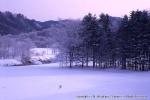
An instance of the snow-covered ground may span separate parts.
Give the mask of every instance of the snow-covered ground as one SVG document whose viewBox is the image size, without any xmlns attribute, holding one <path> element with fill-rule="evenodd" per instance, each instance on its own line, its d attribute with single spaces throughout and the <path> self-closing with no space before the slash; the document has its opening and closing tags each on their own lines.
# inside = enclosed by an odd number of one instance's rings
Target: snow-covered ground
<svg viewBox="0 0 150 100">
<path fill-rule="evenodd" d="M 42 61 L 52 62 L 55 61 L 56 57 L 59 53 L 60 52 L 56 49 L 52 48 L 32 48 L 30 51 L 30 60 L 32 63 L 33 64 L 39 65 L 42 64 Z M 9 66 L 22 65 L 22 63 L 20 59 L 21 59 L 19 56 L 18 58 L 14 59 L 16 58 L 12 59 L 7 58 L 9 59 L 0 59 L 0 66 Z"/>
<path fill-rule="evenodd" d="M 8 66 L 21 65 L 23 63 L 19 60 L 13 59 L 0 59 L 0 66 Z"/>
<path fill-rule="evenodd" d="M 105 70 L 101 70 L 77 69 L 73 69 L 58 67 L 57 68 L 58 64 L 54 64 L 50 65 L 46 64 L 48 65 L 39 65 L 11 67 L 0 67 L 0 100 L 87 100 L 141 100 L 150 100 L 150 72 L 140 72 L 126 71 L 109 69 Z M 103 96 L 125 96 L 123 97 L 119 97 L 118 99 L 109 97 L 103 98 Z M 130 98 L 124 97 L 126 96 L 144 96 L 143 98 L 139 97 Z M 86 99 L 81 97 L 82 96 L 88 96 Z"/>
<path fill-rule="evenodd" d="M 55 59 L 58 53 L 59 53 L 57 49 L 51 48 L 33 48 L 29 51 L 31 52 L 30 57 L 31 55 L 31 60 L 35 60 L 36 61 L 40 60 L 41 61 L 45 61 L 51 59 Z"/>
</svg>

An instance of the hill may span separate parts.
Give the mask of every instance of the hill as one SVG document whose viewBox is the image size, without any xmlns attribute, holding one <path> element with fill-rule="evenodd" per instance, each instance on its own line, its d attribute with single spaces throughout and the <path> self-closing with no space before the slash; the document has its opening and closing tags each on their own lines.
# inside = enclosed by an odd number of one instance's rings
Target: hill
<svg viewBox="0 0 150 100">
<path fill-rule="evenodd" d="M 41 30 L 49 28 L 53 26 L 61 26 L 60 24 L 63 22 L 73 21 L 71 20 L 63 20 L 57 21 L 51 20 L 43 22 L 37 21 L 33 19 L 30 19 L 21 14 L 16 14 L 6 11 L 8 12 L 0 12 L 0 35 L 15 34 L 26 33 L 34 31 L 41 31 Z M 117 30 L 121 20 L 121 18 L 117 17 L 110 17 L 111 23 L 111 27 L 113 31 L 116 31 Z"/>
<path fill-rule="evenodd" d="M 50 27 L 54 24 L 54 25 L 57 24 L 57 21 L 50 21 L 42 22 L 31 19 L 28 19 L 28 18 L 21 14 L 14 14 L 10 12 L 0 12 L 0 33 L 1 35 L 14 34 L 25 33 L 33 31 L 37 31 Z"/>
</svg>

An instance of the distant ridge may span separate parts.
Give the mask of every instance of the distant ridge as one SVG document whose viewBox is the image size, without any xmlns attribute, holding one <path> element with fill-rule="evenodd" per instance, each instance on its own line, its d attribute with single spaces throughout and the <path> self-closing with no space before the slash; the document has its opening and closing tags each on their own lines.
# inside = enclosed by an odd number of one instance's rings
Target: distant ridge
<svg viewBox="0 0 150 100">
<path fill-rule="evenodd" d="M 63 20 L 57 21 L 51 20 L 43 22 L 38 21 L 31 19 L 29 19 L 22 14 L 14 14 L 8 11 L 4 12 L 0 12 L 0 35 L 15 34 L 26 33 L 34 31 L 41 31 L 41 30 L 49 28 L 53 26 L 61 24 L 59 23 L 61 22 L 68 21 L 70 20 Z M 117 30 L 118 27 L 121 20 L 121 18 L 117 17 L 110 17 L 111 23 L 112 21 L 112 26 L 111 26 L 114 31 Z"/>
</svg>

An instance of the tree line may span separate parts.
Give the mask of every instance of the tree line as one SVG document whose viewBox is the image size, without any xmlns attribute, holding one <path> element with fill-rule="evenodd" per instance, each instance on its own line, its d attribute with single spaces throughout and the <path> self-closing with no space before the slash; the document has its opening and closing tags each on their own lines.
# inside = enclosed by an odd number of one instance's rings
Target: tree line
<svg viewBox="0 0 150 100">
<path fill-rule="evenodd" d="M 70 42 L 70 46 L 66 47 L 67 49 L 64 53 L 65 55 L 66 63 L 69 63 L 68 67 L 81 66 L 82 68 L 86 67 L 101 68 L 117 68 L 133 70 L 138 70 L 142 71 L 146 70 L 150 70 L 150 19 L 150 15 L 148 11 L 142 11 L 136 10 L 138 11 L 132 11 L 129 16 L 125 15 L 121 21 L 119 25 L 119 29 L 117 31 L 113 31 L 111 28 L 111 20 L 109 15 L 107 14 L 102 14 L 98 17 L 95 16 L 97 15 L 93 15 L 90 13 L 83 18 L 80 24 L 80 27 L 78 31 L 73 31 L 72 35 L 76 32 L 79 37 L 80 38 L 76 38 L 80 41 L 75 43 L 77 44 L 71 45 L 74 43 Z"/>
<path fill-rule="evenodd" d="M 0 36 L 0 59 L 15 58 L 25 59 L 29 58 L 30 49 L 35 47 L 38 48 L 52 48 L 55 44 L 55 48 L 59 49 L 60 53 L 58 56 L 58 60 L 62 62 L 71 68 L 72 67 L 79 66 L 83 68 L 85 67 L 102 68 L 117 68 L 133 70 L 150 70 L 150 41 L 149 43 L 150 37 L 150 15 L 148 11 L 142 11 L 136 10 L 138 11 L 132 11 L 128 16 L 126 15 L 122 18 L 117 18 L 115 19 L 107 14 L 101 14 L 97 18 L 97 16 L 90 13 L 81 20 L 65 20 L 59 21 L 59 24 L 51 25 L 51 27 L 39 31 L 35 31 L 27 33 L 21 33 L 16 35 L 12 35 L 12 34 Z"/>
</svg>

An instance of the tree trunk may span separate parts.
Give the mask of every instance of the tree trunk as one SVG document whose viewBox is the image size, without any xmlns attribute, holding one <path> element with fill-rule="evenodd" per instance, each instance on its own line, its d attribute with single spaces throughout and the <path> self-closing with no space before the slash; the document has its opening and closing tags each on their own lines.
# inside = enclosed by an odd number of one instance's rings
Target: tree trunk
<svg viewBox="0 0 150 100">
<path fill-rule="evenodd" d="M 70 64 L 70 68 L 72 68 L 72 64 L 73 58 L 72 60 L 73 56 L 72 58 L 73 55 L 72 52 L 69 52 L 70 62 L 69 60 Z"/>
<path fill-rule="evenodd" d="M 126 58 L 124 57 L 122 57 L 122 69 L 126 69 Z"/>
<path fill-rule="evenodd" d="M 88 67 L 89 58 L 88 57 L 88 53 L 87 51 L 86 60 L 86 67 Z"/>
<path fill-rule="evenodd" d="M 84 66 L 84 58 L 82 56 L 82 69 Z"/>
</svg>

